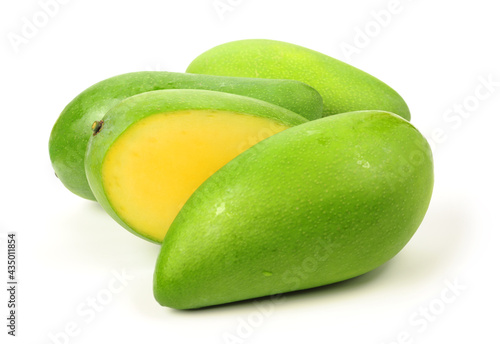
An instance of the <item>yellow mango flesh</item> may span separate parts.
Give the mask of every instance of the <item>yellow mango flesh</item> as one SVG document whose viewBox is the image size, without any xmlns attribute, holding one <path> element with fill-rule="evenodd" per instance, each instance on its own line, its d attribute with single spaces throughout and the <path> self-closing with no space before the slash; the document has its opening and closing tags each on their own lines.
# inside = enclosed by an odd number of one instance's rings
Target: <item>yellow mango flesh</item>
<svg viewBox="0 0 500 344">
<path fill-rule="evenodd" d="M 211 175 L 235 157 L 258 142 L 289 127 L 267 118 L 225 111 L 201 110 L 191 110 L 151 115 L 137 122 L 127 129 L 111 146 L 106 154 L 102 167 L 102 178 L 104 190 L 109 201 L 118 216 L 130 227 L 137 232 L 156 241 L 161 242 L 170 225 L 191 194 Z"/>
</svg>

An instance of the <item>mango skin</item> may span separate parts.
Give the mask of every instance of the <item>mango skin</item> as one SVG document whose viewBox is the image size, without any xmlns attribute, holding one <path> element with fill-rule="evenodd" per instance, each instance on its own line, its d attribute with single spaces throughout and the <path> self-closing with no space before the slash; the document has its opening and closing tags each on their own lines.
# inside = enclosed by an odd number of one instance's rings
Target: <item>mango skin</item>
<svg viewBox="0 0 500 344">
<path fill-rule="evenodd" d="M 249 97 L 214 91 L 180 89 L 182 90 L 163 90 L 147 92 L 130 97 L 126 99 L 111 109 L 103 118 L 103 124 L 101 129 L 96 135 L 92 135 L 88 143 L 85 159 L 85 170 L 90 187 L 98 202 L 113 219 L 130 232 L 148 241 L 158 243 L 154 239 L 138 233 L 119 217 L 108 200 L 105 192 L 101 175 L 103 162 L 108 150 L 118 137 L 130 126 L 144 118 L 151 115 L 186 110 L 203 110 L 208 109 L 235 112 L 272 119 L 287 125 L 294 126 L 307 122 L 307 120 L 295 113 L 275 105 Z"/>
<path fill-rule="evenodd" d="M 59 117 L 52 130 L 49 141 L 49 151 L 52 164 L 56 174 L 63 184 L 73 193 L 86 199 L 95 200 L 87 181 L 84 169 L 84 158 L 88 140 L 92 133 L 91 126 L 94 121 L 101 120 L 106 112 L 121 101 L 131 96 L 145 92 L 163 89 L 202 89 L 218 91 L 248 96 L 282 106 L 311 120 L 321 117 L 323 106 L 321 96 L 312 87 L 296 81 L 284 80 L 270 80 L 247 78 L 234 78 L 165 72 L 134 72 L 113 77 L 100 82 L 85 90 L 69 103 Z"/>
<path fill-rule="evenodd" d="M 420 224 L 428 207 L 433 187 L 433 164 L 430 148 L 426 140 L 409 122 L 394 114 L 378 111 L 362 111 L 333 116 L 310 122 L 288 129 L 261 142 L 247 150 L 220 169 L 202 184 L 186 203 L 167 232 L 157 262 L 154 277 L 154 296 L 161 305 L 179 309 L 197 308 L 325 285 L 361 275 L 381 265 L 396 255 L 410 239 Z"/>
<path fill-rule="evenodd" d="M 226 43 L 215 47 L 199 55 L 187 68 L 187 72 L 194 73 L 231 76 L 299 80 L 314 87 L 322 95 L 324 104 L 323 117 L 351 111 L 366 110 L 382 110 L 395 113 L 408 120 L 411 116 L 408 106 L 398 93 L 378 79 L 350 65 L 316 51 L 292 44 L 273 40 L 255 39 L 249 39 Z"/>
</svg>

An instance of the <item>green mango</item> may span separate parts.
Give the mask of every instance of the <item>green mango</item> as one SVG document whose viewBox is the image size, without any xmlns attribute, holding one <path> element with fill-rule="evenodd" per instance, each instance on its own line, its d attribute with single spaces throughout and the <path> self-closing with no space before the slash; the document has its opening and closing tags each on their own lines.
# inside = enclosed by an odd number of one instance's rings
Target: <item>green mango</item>
<svg viewBox="0 0 500 344">
<path fill-rule="evenodd" d="M 242 152 L 265 138 L 294 126 L 308 121 L 302 117 L 281 107 L 253 98 L 215 91 L 182 89 L 151 91 L 127 98 L 109 111 L 95 126 L 86 152 L 85 165 L 87 178 L 93 193 L 103 208 L 122 226 L 138 236 L 150 241 L 160 243 L 176 215 L 190 195 L 212 174 Z"/>
<path fill-rule="evenodd" d="M 395 113 L 410 121 L 410 112 L 406 103 L 397 92 L 378 79 L 350 65 L 318 52 L 293 44 L 278 41 L 259 39 L 249 39 L 226 43 L 215 47 L 201 54 L 187 67 L 187 72 L 213 75 L 298 80 L 308 84 L 317 89 L 323 98 L 324 105 L 323 116 L 328 116 L 340 113 L 362 110 L 382 110 Z"/>
<path fill-rule="evenodd" d="M 161 305 L 179 309 L 197 308 L 320 286 L 348 279 L 366 273 L 394 257 L 408 242 L 419 226 L 429 205 L 433 186 L 433 162 L 430 148 L 426 140 L 409 122 L 394 114 L 381 111 L 360 111 L 328 117 L 296 126 L 270 137 L 247 150 L 216 172 L 199 187 L 182 208 L 166 235 L 156 265 L 154 276 L 154 296 Z"/>
<path fill-rule="evenodd" d="M 84 169 L 84 162 L 85 150 L 92 132 L 91 127 L 92 123 L 101 119 L 107 111 L 124 99 L 134 95 L 149 91 L 165 89 L 202 89 L 218 91 L 247 96 L 273 103 L 293 111 L 310 120 L 322 117 L 322 98 L 312 87 L 296 81 L 222 77 L 165 72 L 136 72 L 116 76 L 97 83 L 81 93 L 68 104 L 60 115 L 51 132 L 49 143 L 49 151 L 52 164 L 56 174 L 63 184 L 71 191 L 77 195 L 90 200 L 96 200 L 87 182 Z"/>
</svg>

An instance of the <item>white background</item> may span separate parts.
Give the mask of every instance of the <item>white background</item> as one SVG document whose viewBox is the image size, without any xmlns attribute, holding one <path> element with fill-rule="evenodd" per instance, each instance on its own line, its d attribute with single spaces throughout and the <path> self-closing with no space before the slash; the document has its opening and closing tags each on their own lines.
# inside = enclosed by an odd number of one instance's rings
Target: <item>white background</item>
<svg viewBox="0 0 500 344">
<path fill-rule="evenodd" d="M 0 230 L 2 234 L 0 250 L 0 341 L 11 343 L 231 343 L 280 343 L 499 343 L 500 298 L 499 293 L 499 177 L 500 77 L 499 12 L 492 0 L 459 1 L 401 0 L 395 9 L 390 0 L 362 1 L 310 1 L 221 0 L 231 8 L 218 14 L 214 0 L 186 1 L 147 0 L 131 1 L 63 0 L 45 23 L 42 2 L 33 0 L 0 2 L 1 41 Z M 55 178 L 49 160 L 47 145 L 51 127 L 66 104 L 82 90 L 101 80 L 121 73 L 144 70 L 184 71 L 190 61 L 205 50 L 222 43 L 243 38 L 268 38 L 296 43 L 347 61 L 388 83 L 405 98 L 413 114 L 412 122 L 433 142 L 436 178 L 434 193 L 428 213 L 416 235 L 399 255 L 379 269 L 353 280 L 308 291 L 286 294 L 277 305 L 261 299 L 196 311 L 178 311 L 158 306 L 152 295 L 152 274 L 159 247 L 136 238 L 111 220 L 97 204 L 75 197 Z M 5 232 L 18 232 L 18 337 L 7 336 L 6 253 Z M 122 272 L 131 277 L 98 313 L 86 305 L 92 297 L 109 295 L 108 286 Z M 21 34 L 27 20 L 40 28 L 18 46 L 8 39 Z M 487 92 L 480 81 L 489 79 L 494 82 Z M 354 54 L 345 53 L 346 45 L 359 48 Z M 457 111 L 460 106 L 466 109 L 461 116 Z M 65 339 L 64 330 L 74 335 Z M 370 34 L 362 40 L 362 32 Z"/>
</svg>

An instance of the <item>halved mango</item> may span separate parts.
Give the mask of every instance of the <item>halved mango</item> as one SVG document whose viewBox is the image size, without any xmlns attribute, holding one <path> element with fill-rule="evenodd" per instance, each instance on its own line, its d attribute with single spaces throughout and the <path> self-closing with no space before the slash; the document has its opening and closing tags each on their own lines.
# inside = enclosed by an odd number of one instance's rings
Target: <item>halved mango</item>
<svg viewBox="0 0 500 344">
<path fill-rule="evenodd" d="M 167 229 L 190 195 L 211 175 L 239 154 L 257 142 L 289 127 L 265 118 L 231 112 L 207 110 L 188 110 L 178 112 L 153 115 L 136 123 L 120 136 L 110 148 L 104 160 L 102 171 L 104 189 L 117 214 L 132 228 L 138 228 L 147 233 L 156 241 L 161 242 Z"/>
<path fill-rule="evenodd" d="M 88 146 L 85 163 L 89 183 L 98 201 L 115 220 L 134 233 L 151 241 L 161 242 L 170 225 L 191 194 L 210 176 L 235 157 L 258 142 L 289 127 L 306 122 L 304 118 L 286 109 L 251 98 L 211 91 L 191 90 L 164 90 L 144 93 L 127 99 L 108 112 L 102 121 L 95 126 L 93 136 Z"/>
</svg>

